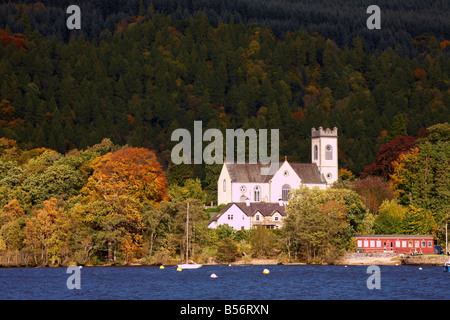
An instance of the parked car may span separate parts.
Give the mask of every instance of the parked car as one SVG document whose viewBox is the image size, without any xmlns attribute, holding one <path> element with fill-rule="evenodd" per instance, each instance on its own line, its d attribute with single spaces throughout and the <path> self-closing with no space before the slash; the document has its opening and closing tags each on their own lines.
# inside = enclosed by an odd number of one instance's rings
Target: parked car
<svg viewBox="0 0 450 320">
<path fill-rule="evenodd" d="M 434 253 L 436 254 L 443 255 L 444 253 L 444 251 L 443 251 L 441 246 L 434 246 Z"/>
</svg>

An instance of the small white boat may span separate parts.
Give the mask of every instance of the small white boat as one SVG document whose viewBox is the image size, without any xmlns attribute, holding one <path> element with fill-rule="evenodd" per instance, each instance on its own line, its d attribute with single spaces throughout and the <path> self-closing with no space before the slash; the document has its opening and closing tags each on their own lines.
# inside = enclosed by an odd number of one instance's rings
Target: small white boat
<svg viewBox="0 0 450 320">
<path fill-rule="evenodd" d="M 198 264 L 192 261 L 188 261 L 192 263 L 179 264 L 177 267 L 181 269 L 197 269 L 203 266 L 201 265 L 203 264 Z"/>
<path fill-rule="evenodd" d="M 189 250 L 189 242 L 190 244 L 189 237 L 189 201 L 187 204 L 186 227 L 186 263 L 177 265 L 178 268 L 181 269 L 197 269 L 201 267 L 202 267 L 202 265 L 196 263 L 191 260 L 188 260 Z"/>
</svg>

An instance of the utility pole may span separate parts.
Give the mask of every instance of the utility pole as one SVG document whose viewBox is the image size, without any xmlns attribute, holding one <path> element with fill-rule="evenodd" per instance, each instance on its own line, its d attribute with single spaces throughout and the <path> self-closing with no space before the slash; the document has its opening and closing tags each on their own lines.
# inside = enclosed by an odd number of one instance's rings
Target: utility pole
<svg viewBox="0 0 450 320">
<path fill-rule="evenodd" d="M 445 227 L 446 233 L 446 252 L 444 253 L 448 254 L 448 248 L 447 241 L 448 243 L 447 236 L 447 222 Z"/>
<path fill-rule="evenodd" d="M 189 202 L 187 202 L 187 207 L 186 224 L 186 263 L 188 263 L 188 259 L 189 241 Z"/>
</svg>

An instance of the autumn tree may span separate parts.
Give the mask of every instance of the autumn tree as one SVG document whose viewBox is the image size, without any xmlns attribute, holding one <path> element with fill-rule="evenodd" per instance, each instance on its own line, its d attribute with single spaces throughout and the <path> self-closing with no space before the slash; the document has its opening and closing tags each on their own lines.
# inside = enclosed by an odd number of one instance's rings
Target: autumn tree
<svg viewBox="0 0 450 320">
<path fill-rule="evenodd" d="M 128 232 L 132 244 L 141 245 L 133 241 L 138 238 L 133 235 L 142 229 L 142 217 L 140 213 L 140 207 L 145 203 L 157 204 L 164 200 L 168 200 L 165 176 L 153 152 L 143 148 L 125 147 L 117 151 L 108 153 L 93 160 L 92 164 L 93 172 L 82 192 L 85 198 L 85 206 L 91 207 L 86 219 L 105 232 L 105 240 L 108 246 L 108 260 L 113 262 L 113 245 L 119 244 L 121 236 Z M 101 205 L 98 209 L 90 206 L 93 201 Z"/>
<path fill-rule="evenodd" d="M 421 234 L 419 235 L 427 234 L 433 234 L 435 230 L 436 226 L 436 222 L 432 211 L 422 208 L 418 208 L 414 206 L 410 205 L 406 209 L 402 222 L 402 234 Z"/>
<path fill-rule="evenodd" d="M 407 207 L 400 204 L 395 199 L 383 201 L 375 218 L 373 228 L 375 234 L 403 234 L 403 221 Z"/>
<path fill-rule="evenodd" d="M 415 137 L 404 137 L 400 136 L 392 140 L 388 143 L 383 145 L 379 148 L 375 162 L 365 167 L 363 172 L 361 173 L 361 177 L 364 177 L 372 175 L 375 176 L 379 176 L 387 180 L 391 177 L 389 175 L 393 173 L 393 167 L 392 163 L 397 160 L 400 155 L 409 152 L 415 145 Z"/>
<path fill-rule="evenodd" d="M 394 199 L 395 195 L 391 186 L 389 182 L 380 177 L 374 176 L 368 176 L 368 177 L 354 181 L 355 190 L 361 197 L 364 204 L 369 210 L 373 214 L 377 214 L 379 207 L 383 201 L 388 200 Z"/>
<path fill-rule="evenodd" d="M 17 258 L 18 254 L 19 250 L 23 248 L 24 244 L 23 243 L 25 237 L 23 232 L 24 218 L 25 214 L 17 200 L 14 199 L 4 206 L 2 211 L 0 211 L 0 246 L 0 250 L 4 250 L 7 251 L 5 255 L 8 261 L 10 256 L 14 256 Z M 15 262 L 18 263 L 18 261 L 16 258 Z"/>
<path fill-rule="evenodd" d="M 281 240 L 288 252 L 289 256 L 296 255 L 299 250 L 304 252 L 304 258 L 309 264 L 313 261 L 321 261 L 330 263 L 336 261 L 348 246 L 356 230 L 360 230 L 366 211 L 358 195 L 352 191 L 343 189 L 333 189 L 321 190 L 317 188 L 313 190 L 303 186 L 292 193 L 287 210 L 288 216 L 284 221 L 284 226 L 282 230 Z"/>
<path fill-rule="evenodd" d="M 415 148 L 409 153 L 400 156 L 399 160 L 394 162 L 394 171 L 391 178 L 395 191 L 399 193 L 399 202 L 405 205 L 410 205 L 432 211 L 441 217 L 448 209 L 450 205 L 449 201 L 450 197 L 450 184 L 449 167 L 450 151 L 449 142 L 439 142 L 432 144 L 428 141 Z"/>
<path fill-rule="evenodd" d="M 69 251 L 69 234 L 71 222 L 68 216 L 63 209 L 58 207 L 57 200 L 54 198 L 43 202 L 43 209 L 37 209 L 33 210 L 32 216 L 26 220 L 26 225 L 24 230 L 25 234 L 25 244 L 37 251 L 41 253 L 40 263 L 44 265 L 51 264 L 61 264 Z"/>
</svg>

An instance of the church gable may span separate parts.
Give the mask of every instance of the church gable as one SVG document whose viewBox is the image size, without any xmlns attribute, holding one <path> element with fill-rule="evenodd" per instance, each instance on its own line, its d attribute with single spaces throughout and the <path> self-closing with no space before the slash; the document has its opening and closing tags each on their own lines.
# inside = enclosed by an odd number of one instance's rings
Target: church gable
<svg viewBox="0 0 450 320">
<path fill-rule="evenodd" d="M 271 202 L 276 202 L 280 200 L 287 201 L 290 190 L 298 188 L 302 182 L 299 176 L 287 161 L 284 162 L 276 173 L 272 178 L 270 183 L 271 183 L 270 190 L 271 188 Z"/>
</svg>

